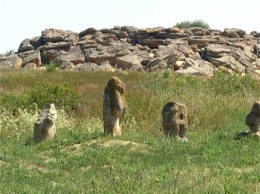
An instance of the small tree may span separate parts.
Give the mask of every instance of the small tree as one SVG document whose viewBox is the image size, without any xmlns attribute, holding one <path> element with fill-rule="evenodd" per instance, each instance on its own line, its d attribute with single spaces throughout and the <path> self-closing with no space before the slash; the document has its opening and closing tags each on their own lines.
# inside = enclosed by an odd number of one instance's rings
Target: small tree
<svg viewBox="0 0 260 194">
<path fill-rule="evenodd" d="M 0 58 L 1 58 L 14 54 L 16 52 L 13 50 L 8 50 L 10 51 L 6 51 L 5 55 L 4 53 L 0 53 Z"/>
<path fill-rule="evenodd" d="M 202 20 L 195 20 L 193 21 L 185 21 L 178 23 L 177 23 L 173 26 L 181 29 L 196 27 L 200 27 L 204 29 L 209 29 L 210 27 L 211 26 Z"/>
</svg>

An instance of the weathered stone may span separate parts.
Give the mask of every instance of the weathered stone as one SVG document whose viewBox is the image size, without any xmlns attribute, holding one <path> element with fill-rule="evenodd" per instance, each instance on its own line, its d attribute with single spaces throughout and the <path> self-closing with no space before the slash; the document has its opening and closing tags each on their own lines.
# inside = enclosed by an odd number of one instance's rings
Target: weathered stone
<svg viewBox="0 0 260 194">
<path fill-rule="evenodd" d="M 57 60 L 58 64 L 62 63 L 64 61 L 68 61 L 74 64 L 75 65 L 79 63 L 84 63 L 85 61 L 85 57 L 82 51 L 79 46 L 71 46 L 67 52 L 62 52 L 62 50 L 56 58 L 56 62 Z"/>
<path fill-rule="evenodd" d="M 102 71 L 109 72 L 113 72 L 116 70 L 110 65 L 109 61 L 105 60 L 107 61 L 104 61 L 99 65 L 94 68 L 94 71 Z"/>
<path fill-rule="evenodd" d="M 246 117 L 246 126 L 247 124 L 250 129 L 250 132 L 254 133 L 258 133 L 259 135 L 260 129 L 260 101 L 256 101 L 258 102 L 255 102 L 250 112 Z"/>
<path fill-rule="evenodd" d="M 180 58 L 184 58 L 185 60 L 185 55 L 181 52 L 180 52 L 177 50 L 178 46 L 179 45 L 172 44 L 170 45 L 165 46 L 161 45 L 158 48 L 158 49 L 153 50 L 154 56 L 156 58 L 162 58 L 170 54 L 173 54 L 179 57 Z"/>
<path fill-rule="evenodd" d="M 79 33 L 79 36 L 80 38 L 90 34 L 92 34 L 98 31 L 97 29 L 93 28 L 89 28 Z"/>
<path fill-rule="evenodd" d="M 194 36 L 204 36 L 205 34 L 205 32 L 206 30 L 200 27 L 191 27 L 193 28 L 189 28 L 189 29 L 192 33 Z"/>
<path fill-rule="evenodd" d="M 260 57 L 260 44 L 256 44 L 254 47 L 254 52 L 259 59 Z"/>
<path fill-rule="evenodd" d="M 73 45 L 73 42 L 77 40 L 75 39 L 78 39 L 78 34 L 74 32 L 67 30 L 68 31 L 55 29 L 49 28 L 51 29 L 46 29 L 43 31 L 42 32 L 42 39 L 45 43 L 48 42 L 56 43 L 59 42 L 67 42 L 71 45 Z"/>
<path fill-rule="evenodd" d="M 111 134 L 113 136 L 119 136 L 122 134 L 121 130 L 121 126 L 120 126 L 124 119 L 127 107 L 125 97 L 125 86 L 123 82 L 117 77 L 112 77 L 112 78 L 107 84 L 104 91 L 103 104 L 103 118 L 104 130 L 104 134 L 107 135 Z"/>
<path fill-rule="evenodd" d="M 24 40 L 23 40 L 20 45 L 18 49 L 18 52 L 24 52 L 34 50 L 34 48 L 31 44 L 30 46 L 30 39 L 28 38 Z"/>
<path fill-rule="evenodd" d="M 209 44 L 209 39 L 208 37 L 200 36 L 192 36 L 190 37 L 189 38 L 189 44 L 191 45 L 195 44 L 199 47 L 204 47 Z"/>
<path fill-rule="evenodd" d="M 177 50 L 181 52 L 187 57 L 191 56 L 194 52 L 193 51 L 190 46 L 183 45 L 179 45 L 177 49 Z"/>
<path fill-rule="evenodd" d="M 39 36 L 35 37 L 30 40 L 30 44 L 34 47 L 34 50 L 37 50 L 40 46 L 44 45 L 44 43 L 41 37 L 42 36 Z"/>
<path fill-rule="evenodd" d="M 40 59 L 44 65 L 54 61 L 57 65 L 61 65 L 62 69 L 66 69 L 65 60 L 75 64 L 68 65 L 68 69 L 78 69 L 76 64 L 85 64 L 81 66 L 86 68 L 85 61 L 95 63 L 99 65 L 108 59 L 109 64 L 105 63 L 101 67 L 89 69 L 110 69 L 110 66 L 124 70 L 129 69 L 141 71 L 144 69 L 152 71 L 170 68 L 180 72 L 202 75 L 210 73 L 202 69 L 202 67 L 208 68 L 208 62 L 219 68 L 225 69 L 225 72 L 234 73 L 240 73 L 248 69 L 254 77 L 258 76 L 257 70 L 260 69 L 260 65 L 259 61 L 260 55 L 258 32 L 255 31 L 245 35 L 245 31 L 234 28 L 227 28 L 223 31 L 211 29 L 204 29 L 197 27 L 186 29 L 172 28 L 174 27 L 166 28 L 161 27 L 153 28 L 140 29 L 130 26 L 116 26 L 111 29 L 104 29 L 98 30 L 94 28 L 89 28 L 79 33 L 69 31 L 53 29 L 44 29 L 41 36 L 32 38 L 31 40 L 27 39 L 22 42 L 18 51 L 18 56 L 24 60 L 23 66 L 31 62 L 36 64 L 38 68 L 41 66 Z M 6 61 L 2 59 L 0 62 L 4 66 L 8 66 L 12 67 L 14 63 Z M 144 52 L 148 52 L 149 56 L 141 57 Z M 194 65 L 192 61 L 195 57 L 198 65 Z M 72 50 L 77 50 L 76 54 L 71 54 Z M 40 56 L 35 54 L 40 50 Z"/>
<path fill-rule="evenodd" d="M 11 61 L 4 61 L 0 63 L 0 68 L 12 68 L 13 67 L 11 63 L 9 62 Z"/>
<path fill-rule="evenodd" d="M 149 59 L 150 57 L 148 52 L 146 51 L 141 51 L 137 53 L 131 53 L 131 54 L 120 57 L 117 57 L 115 61 L 116 65 L 117 63 L 118 68 L 122 68 L 123 70 L 128 69 L 129 69 L 134 65 L 140 65 L 141 67 L 141 62 L 146 59 Z"/>
<path fill-rule="evenodd" d="M 187 141 L 187 139 L 185 135 L 187 127 L 188 127 L 188 120 L 187 115 L 186 108 L 184 104 L 172 101 L 165 104 L 162 110 L 162 115 L 163 119 L 162 123 L 164 131 L 164 134 L 167 136 L 175 137 L 181 140 L 186 141 Z"/>
<path fill-rule="evenodd" d="M 3 67 L 11 67 L 20 68 L 22 65 L 22 59 L 16 54 L 12 54 L 14 55 L 10 55 L 8 56 L 4 59 L 0 61 L 0 66 Z"/>
<path fill-rule="evenodd" d="M 213 36 L 209 37 L 209 44 L 226 44 L 227 42 L 227 38 L 226 37 L 216 36 Z"/>
<path fill-rule="evenodd" d="M 37 67 L 40 67 L 41 65 L 41 58 L 40 51 L 36 51 L 32 53 L 28 53 L 28 54 L 23 60 L 23 67 L 27 65 L 26 64 L 30 63 L 34 63 Z"/>
<path fill-rule="evenodd" d="M 91 51 L 93 52 L 85 52 L 86 61 L 88 62 L 92 62 L 98 64 L 98 65 L 102 63 L 102 62 L 107 60 L 108 62 L 109 60 L 109 63 L 114 65 L 115 64 L 116 54 L 113 54 L 105 52 L 101 52 L 93 51 L 95 52 Z"/>
<path fill-rule="evenodd" d="M 39 116 L 37 121 L 35 122 L 34 127 L 34 135 L 33 137 L 34 141 L 39 142 L 46 140 L 50 140 L 53 139 L 56 133 L 56 130 L 55 121 L 57 118 L 57 113 L 55 107 L 55 105 L 50 103 L 47 103 L 42 111 Z"/>
<path fill-rule="evenodd" d="M 126 48 L 122 50 L 121 50 L 116 53 L 116 57 L 124 56 L 129 54 L 132 52 L 128 49 Z"/>
<path fill-rule="evenodd" d="M 231 48 L 225 45 L 211 44 L 210 44 L 206 47 L 205 48 L 205 52 L 207 59 L 210 59 L 212 57 L 218 58 L 223 56 L 225 53 L 229 53 L 231 52 Z"/>
<path fill-rule="evenodd" d="M 68 42 L 60 42 L 54 43 L 48 42 L 44 45 L 39 47 L 39 50 L 42 51 L 50 50 L 55 49 L 60 49 L 67 50 L 70 48 L 71 44 Z"/>
<path fill-rule="evenodd" d="M 237 28 L 225 28 L 223 33 L 223 37 L 224 36 L 231 38 L 237 38 L 244 37 L 245 33 L 246 35 L 245 31 L 242 30 Z"/>
<path fill-rule="evenodd" d="M 207 61 L 205 61 L 198 57 L 193 57 L 191 58 L 186 58 L 182 69 L 175 71 L 176 74 L 184 74 L 197 75 L 201 75 L 210 77 L 214 75 L 215 71 L 215 66 Z"/>
<path fill-rule="evenodd" d="M 62 61 L 60 65 L 57 67 L 60 69 L 71 69 L 75 66 L 74 65 L 72 62 L 65 60 L 67 61 Z"/>
<path fill-rule="evenodd" d="M 82 64 L 82 63 L 77 64 L 75 67 L 76 70 L 81 71 L 94 71 L 97 66 L 97 64 L 95 63 L 90 62 L 86 62 Z"/>
<path fill-rule="evenodd" d="M 30 63 L 27 63 L 24 67 L 24 69 L 31 70 L 37 69 L 37 65 L 34 63 L 28 62 Z"/>
</svg>

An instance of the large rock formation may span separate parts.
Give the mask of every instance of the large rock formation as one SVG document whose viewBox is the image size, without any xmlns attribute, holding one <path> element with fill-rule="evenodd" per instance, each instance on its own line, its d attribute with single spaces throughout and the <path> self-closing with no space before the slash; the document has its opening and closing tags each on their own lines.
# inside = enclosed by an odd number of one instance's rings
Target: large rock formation
<svg viewBox="0 0 260 194">
<path fill-rule="evenodd" d="M 55 121 L 57 118 L 57 113 L 54 104 L 47 103 L 42 111 L 39 116 L 37 121 L 35 122 L 34 127 L 34 133 L 33 137 L 34 141 L 39 142 L 46 140 L 50 140 L 53 139 L 56 133 L 56 130 Z"/>
<path fill-rule="evenodd" d="M 27 64 L 33 65 L 38 68 L 51 62 L 55 62 L 59 69 L 71 70 L 94 69 L 107 71 L 107 69 L 116 69 L 140 71 L 148 70 L 153 71 L 170 68 L 177 73 L 184 74 L 205 75 L 210 76 L 214 74 L 218 68 L 225 69 L 231 73 L 249 73 L 258 79 L 260 70 L 260 32 L 252 32 L 248 34 L 243 30 L 235 28 L 227 28 L 222 32 L 218 30 L 208 29 L 203 29 L 198 27 L 186 29 L 172 28 L 164 28 L 160 27 L 154 28 L 140 29 L 130 26 L 117 27 L 117 26 L 111 29 L 102 29 L 88 28 L 79 33 L 66 30 L 50 29 L 45 29 L 39 36 L 23 40 L 20 45 L 16 54 L 7 58 L 0 59 L 0 67 L 26 67 Z M 97 68 L 105 62 L 112 66 L 108 68 Z M 22 59 L 22 64 L 19 60 Z"/>
<path fill-rule="evenodd" d="M 104 91 L 103 108 L 103 114 L 104 134 L 106 135 L 110 134 L 114 136 L 119 136 L 122 134 L 121 131 L 121 126 L 120 126 L 124 119 L 126 111 L 126 106 L 127 108 L 125 97 L 124 95 L 125 91 L 125 87 L 123 82 L 117 77 L 112 77 L 112 78 L 107 84 Z"/>
</svg>

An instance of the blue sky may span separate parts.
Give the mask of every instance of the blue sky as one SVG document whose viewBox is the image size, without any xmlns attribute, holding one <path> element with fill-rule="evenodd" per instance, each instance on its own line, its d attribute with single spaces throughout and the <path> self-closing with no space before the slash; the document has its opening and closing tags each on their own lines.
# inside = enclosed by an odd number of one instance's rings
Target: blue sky
<svg viewBox="0 0 260 194">
<path fill-rule="evenodd" d="M 164 27 L 168 27 L 172 26 L 178 22 L 185 21 L 202 20 L 208 23 L 213 29 L 223 30 L 227 27 L 233 27 L 242 29 L 249 33 L 254 30 L 260 32 L 260 0 L 174 0 L 41 0 L 0 0 L 0 53 L 4 53 L 9 50 L 17 50 L 21 41 L 27 38 L 31 38 L 41 35 L 41 31 L 47 28 L 53 28 L 80 32 L 90 27 L 94 27 L 98 29 L 105 28 L 112 28 L 115 26 L 122 26 L 131 25 L 139 28 L 156 27 L 160 26 Z"/>
</svg>

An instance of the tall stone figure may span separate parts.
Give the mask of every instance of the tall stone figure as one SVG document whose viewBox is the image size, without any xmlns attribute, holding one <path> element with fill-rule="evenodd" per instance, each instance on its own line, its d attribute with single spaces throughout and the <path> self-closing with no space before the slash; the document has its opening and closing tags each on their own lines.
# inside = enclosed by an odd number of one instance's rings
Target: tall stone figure
<svg viewBox="0 0 260 194">
<path fill-rule="evenodd" d="M 188 121 L 187 117 L 186 108 L 184 104 L 179 103 L 172 101 L 165 104 L 162 110 L 162 115 L 163 119 L 162 123 L 164 130 L 164 134 L 167 136 L 171 136 L 175 138 L 176 137 L 181 140 L 186 141 L 187 141 L 187 139 L 185 135 L 186 130 L 188 126 Z"/>
<path fill-rule="evenodd" d="M 34 124 L 34 135 L 33 137 L 34 141 L 39 142 L 46 140 L 50 140 L 53 139 L 56 133 L 56 130 L 55 121 L 57 118 L 57 112 L 55 108 L 55 105 L 51 103 L 47 103 L 40 114 L 37 121 Z"/>
<path fill-rule="evenodd" d="M 255 102 L 250 112 L 246 117 L 246 125 L 248 125 L 250 129 L 251 134 L 252 133 L 254 133 L 259 136 L 260 136 L 260 101 L 256 101 L 258 102 Z"/>
<path fill-rule="evenodd" d="M 123 82 L 117 77 L 112 77 L 112 78 L 107 84 L 104 91 L 103 106 L 103 114 L 104 134 L 106 135 L 110 134 L 113 136 L 119 136 L 122 134 L 121 131 L 121 126 L 120 126 L 124 119 L 127 107 L 124 92 L 125 94 L 125 87 Z"/>
</svg>

